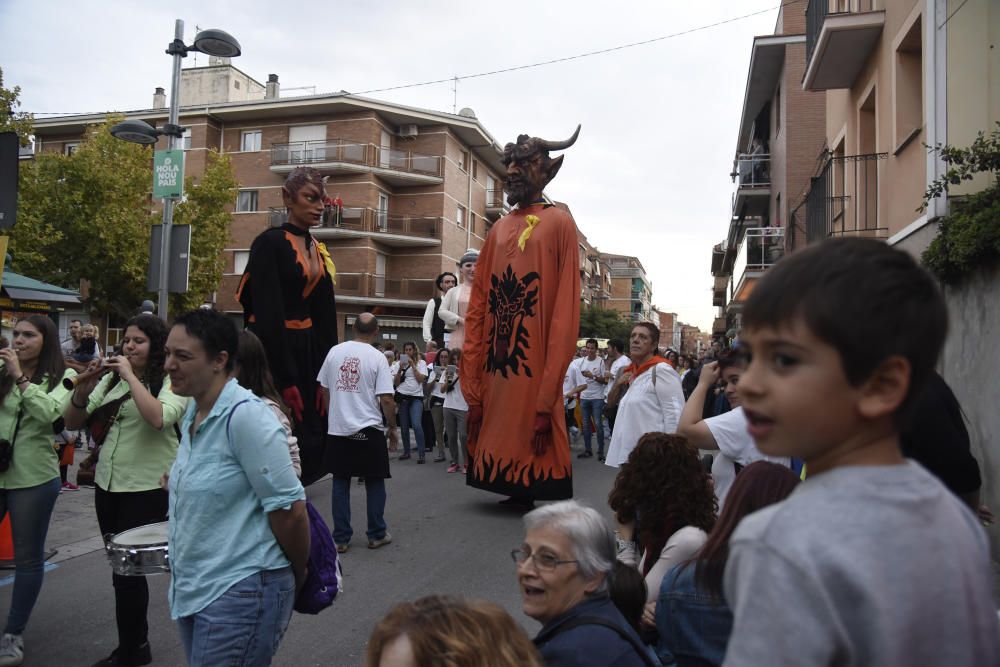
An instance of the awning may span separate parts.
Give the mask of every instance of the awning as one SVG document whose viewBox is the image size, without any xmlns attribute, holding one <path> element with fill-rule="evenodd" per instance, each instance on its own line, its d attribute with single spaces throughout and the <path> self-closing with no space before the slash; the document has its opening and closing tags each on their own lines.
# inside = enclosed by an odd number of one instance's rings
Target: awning
<svg viewBox="0 0 1000 667">
<path fill-rule="evenodd" d="M 385 319 L 382 318 L 378 318 L 378 323 L 380 328 L 413 328 L 417 329 L 422 328 L 422 320 Z M 347 326 L 353 325 L 356 319 L 356 316 L 347 316 L 346 321 Z"/>
<path fill-rule="evenodd" d="M 81 300 L 77 297 L 72 295 L 55 293 L 27 289 L 9 288 L 5 287 L 3 291 L 12 299 L 20 301 L 42 301 L 54 303 L 71 304 L 79 304 Z"/>
<path fill-rule="evenodd" d="M 2 289 L 0 289 L 0 306 L 11 309 L 42 310 L 57 310 L 47 306 L 61 306 L 78 305 L 82 302 L 79 292 L 50 284 L 9 271 L 4 271 L 2 275 Z"/>
</svg>

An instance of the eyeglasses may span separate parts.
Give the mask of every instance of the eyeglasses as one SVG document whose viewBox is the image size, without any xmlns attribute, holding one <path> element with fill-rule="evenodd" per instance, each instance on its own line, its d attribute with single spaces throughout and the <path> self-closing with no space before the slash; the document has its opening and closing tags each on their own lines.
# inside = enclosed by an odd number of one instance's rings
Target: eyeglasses
<svg viewBox="0 0 1000 667">
<path fill-rule="evenodd" d="M 522 549 L 512 549 L 511 554 L 512 560 L 519 565 L 525 563 L 530 559 L 534 560 L 535 565 L 538 570 L 547 571 L 552 571 L 558 566 L 563 564 L 578 563 L 578 560 L 561 560 L 549 553 L 533 553 L 529 550 Z"/>
</svg>

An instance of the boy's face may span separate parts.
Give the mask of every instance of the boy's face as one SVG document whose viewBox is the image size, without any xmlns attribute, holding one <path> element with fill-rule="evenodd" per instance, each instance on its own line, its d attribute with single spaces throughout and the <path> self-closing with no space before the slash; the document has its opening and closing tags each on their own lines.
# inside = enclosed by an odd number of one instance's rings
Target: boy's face
<svg viewBox="0 0 1000 667">
<path fill-rule="evenodd" d="M 851 387 L 844 372 L 838 350 L 816 337 L 799 318 L 777 329 L 767 327 L 745 330 L 743 339 L 751 358 L 748 366 L 739 379 L 739 395 L 749 422 L 749 430 L 761 452 L 774 456 L 791 456 L 810 461 L 827 455 L 854 439 L 864 428 L 859 407 L 864 398 L 864 387 Z"/>
<path fill-rule="evenodd" d="M 745 369 L 741 363 L 737 365 L 728 367 L 721 372 L 721 378 L 724 384 L 724 390 L 727 400 L 732 407 L 737 407 L 741 405 L 741 400 L 737 389 L 739 381 Z"/>
</svg>

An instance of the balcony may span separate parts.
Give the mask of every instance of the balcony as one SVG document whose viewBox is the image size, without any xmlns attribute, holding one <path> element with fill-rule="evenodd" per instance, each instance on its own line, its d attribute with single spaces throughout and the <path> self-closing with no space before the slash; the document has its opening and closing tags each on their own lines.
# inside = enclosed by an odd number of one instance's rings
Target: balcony
<svg viewBox="0 0 1000 667">
<path fill-rule="evenodd" d="M 726 275 L 714 276 L 713 285 L 713 306 L 724 306 L 725 303 L 730 280 L 730 276 Z"/>
<path fill-rule="evenodd" d="M 287 174 L 297 166 L 308 165 L 327 175 L 346 175 L 371 172 L 390 184 L 405 186 L 439 184 L 443 182 L 443 158 L 400 149 L 384 148 L 374 144 L 357 142 L 341 139 L 331 139 L 323 141 L 308 141 L 279 144 L 273 144 L 271 150 L 271 171 L 278 174 Z"/>
<path fill-rule="evenodd" d="M 505 198 L 505 192 L 501 189 L 495 189 L 491 188 L 486 190 L 486 217 L 490 220 L 494 222 L 510 211 L 510 207 Z"/>
<path fill-rule="evenodd" d="M 769 208 L 770 192 L 770 155 L 765 153 L 758 153 L 752 154 L 740 153 L 734 161 L 734 167 L 731 176 L 735 184 L 732 213 L 733 218 L 741 218 L 761 216 L 767 214 Z"/>
<path fill-rule="evenodd" d="M 733 273 L 730 284 L 730 303 L 742 303 L 750 293 L 756 280 L 769 268 L 783 256 L 785 251 L 784 228 L 777 227 L 747 229 L 736 256 Z"/>
<path fill-rule="evenodd" d="M 809 244 L 834 236 L 856 236 L 876 238 L 887 238 L 888 228 L 880 224 L 879 211 L 879 174 L 881 166 L 888 157 L 887 153 L 851 156 L 832 156 L 827 159 L 819 176 L 812 179 L 806 202 L 806 236 Z"/>
<path fill-rule="evenodd" d="M 407 305 L 425 305 L 436 293 L 434 279 L 391 278 L 384 275 L 369 273 L 346 273 L 338 272 L 336 277 L 337 283 L 336 288 L 338 300 L 342 297 L 348 297 L 348 300 L 359 302 L 368 299 L 384 299 L 415 302 Z"/>
<path fill-rule="evenodd" d="M 807 66 L 803 81 L 804 88 L 813 91 L 847 88 L 852 87 L 880 38 L 885 20 L 885 12 L 876 8 L 877 0 L 809 0 L 806 16 L 806 58 Z"/>
<path fill-rule="evenodd" d="M 425 247 L 440 246 L 441 240 L 442 218 L 429 216 L 409 216 L 391 215 L 384 211 L 369 208 L 351 207 L 342 207 L 339 221 L 336 217 L 333 208 L 329 207 L 325 210 L 321 225 L 313 228 L 313 235 L 319 240 L 346 238 L 370 238 L 388 246 L 399 247 Z M 283 208 L 271 208 L 270 213 L 270 224 L 277 227 L 287 221 L 287 211 Z"/>
</svg>

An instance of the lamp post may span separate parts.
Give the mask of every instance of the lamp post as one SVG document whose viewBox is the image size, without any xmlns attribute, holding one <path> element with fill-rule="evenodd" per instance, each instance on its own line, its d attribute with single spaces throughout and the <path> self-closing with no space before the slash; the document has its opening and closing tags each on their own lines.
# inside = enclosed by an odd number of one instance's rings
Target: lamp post
<svg viewBox="0 0 1000 667">
<path fill-rule="evenodd" d="M 162 129 L 154 128 L 144 121 L 136 119 L 122 121 L 111 128 L 110 133 L 118 139 L 146 145 L 153 144 L 162 136 L 168 136 L 168 149 L 176 149 L 183 134 L 183 128 L 179 126 L 179 94 L 182 59 L 192 51 L 223 57 L 235 57 L 241 55 L 241 48 L 237 40 L 224 31 L 213 29 L 201 31 L 195 36 L 193 45 L 187 46 L 183 43 L 184 22 L 179 19 L 175 21 L 175 39 L 167 46 L 166 54 L 173 56 L 170 104 L 168 122 Z M 167 321 L 168 311 L 170 242 L 175 197 L 165 197 L 163 201 L 157 311 L 162 320 Z"/>
</svg>

